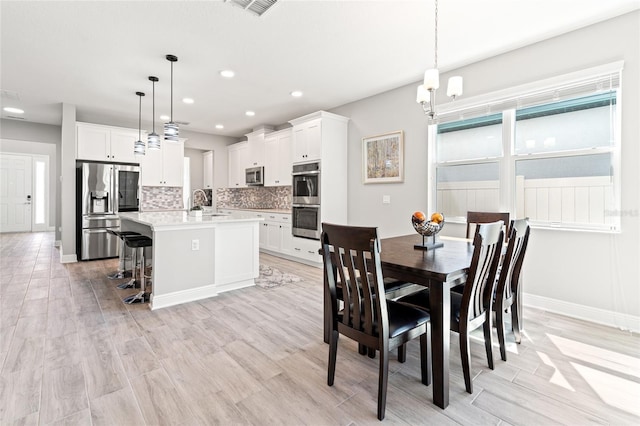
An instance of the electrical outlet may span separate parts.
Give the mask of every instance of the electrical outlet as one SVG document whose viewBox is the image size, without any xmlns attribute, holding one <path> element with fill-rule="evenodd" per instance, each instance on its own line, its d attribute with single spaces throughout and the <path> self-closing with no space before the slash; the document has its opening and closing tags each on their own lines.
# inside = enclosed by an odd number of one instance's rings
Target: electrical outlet
<svg viewBox="0 0 640 426">
<path fill-rule="evenodd" d="M 196 240 L 192 240 L 191 245 L 191 247 L 192 251 L 196 251 L 199 250 L 199 240 L 195 239 Z"/>
<path fill-rule="evenodd" d="M 385 204 L 390 204 L 390 195 L 383 195 L 382 203 Z"/>
</svg>

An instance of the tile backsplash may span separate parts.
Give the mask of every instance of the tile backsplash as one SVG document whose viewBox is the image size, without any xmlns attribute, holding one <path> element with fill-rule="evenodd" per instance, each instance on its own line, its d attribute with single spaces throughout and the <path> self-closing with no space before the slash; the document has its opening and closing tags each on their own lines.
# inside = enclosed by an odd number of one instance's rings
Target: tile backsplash
<svg viewBox="0 0 640 426">
<path fill-rule="evenodd" d="M 216 190 L 217 208 L 259 209 L 278 209 L 287 210 L 291 209 L 292 197 L 292 186 L 281 186 L 279 187 L 260 187 L 238 188 L 220 188 Z"/>
<path fill-rule="evenodd" d="M 161 210 L 182 209 L 184 208 L 183 201 L 183 187 L 155 187 L 143 186 L 141 191 L 142 193 L 142 198 L 140 207 L 141 211 Z"/>
</svg>

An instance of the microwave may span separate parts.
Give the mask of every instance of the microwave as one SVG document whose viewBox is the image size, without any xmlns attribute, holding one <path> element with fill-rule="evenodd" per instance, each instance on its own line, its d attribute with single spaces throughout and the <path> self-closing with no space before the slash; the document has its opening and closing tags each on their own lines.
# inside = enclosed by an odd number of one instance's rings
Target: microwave
<svg viewBox="0 0 640 426">
<path fill-rule="evenodd" d="M 245 182 L 247 186 L 264 186 L 264 167 L 260 166 L 261 167 L 257 167 L 247 168 L 245 173 L 246 177 Z"/>
</svg>

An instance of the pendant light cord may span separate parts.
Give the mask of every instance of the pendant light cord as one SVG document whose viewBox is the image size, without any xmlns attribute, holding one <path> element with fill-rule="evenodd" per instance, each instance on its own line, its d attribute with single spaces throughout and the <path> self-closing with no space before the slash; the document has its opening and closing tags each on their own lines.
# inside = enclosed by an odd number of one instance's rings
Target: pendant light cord
<svg viewBox="0 0 640 426">
<path fill-rule="evenodd" d="M 170 120 L 173 124 L 173 62 L 171 62 L 171 118 Z"/>
<path fill-rule="evenodd" d="M 152 94 L 153 98 L 152 107 L 152 122 L 153 132 L 155 135 L 155 81 L 152 80 Z"/>
<path fill-rule="evenodd" d="M 139 95 L 139 136 L 138 140 L 141 140 L 141 103 L 142 95 Z"/>
</svg>

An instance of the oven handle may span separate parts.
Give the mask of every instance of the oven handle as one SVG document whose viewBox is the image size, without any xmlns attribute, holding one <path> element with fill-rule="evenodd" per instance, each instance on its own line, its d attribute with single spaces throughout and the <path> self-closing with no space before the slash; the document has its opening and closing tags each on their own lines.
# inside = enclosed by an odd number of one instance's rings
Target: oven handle
<svg viewBox="0 0 640 426">
<path fill-rule="evenodd" d="M 320 171 L 318 170 L 316 171 L 312 171 L 296 172 L 292 172 L 293 177 L 294 176 L 305 175 L 316 175 L 320 174 Z"/>
<path fill-rule="evenodd" d="M 292 204 L 292 207 L 305 207 L 316 208 L 320 208 L 320 204 Z"/>
</svg>

